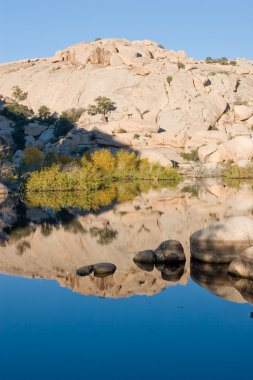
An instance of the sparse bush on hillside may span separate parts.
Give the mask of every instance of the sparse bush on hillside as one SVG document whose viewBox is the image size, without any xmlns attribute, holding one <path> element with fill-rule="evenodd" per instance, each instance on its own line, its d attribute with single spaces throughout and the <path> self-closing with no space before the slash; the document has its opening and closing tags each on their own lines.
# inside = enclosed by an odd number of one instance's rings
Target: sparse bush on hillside
<svg viewBox="0 0 253 380">
<path fill-rule="evenodd" d="M 42 120 L 48 119 L 49 118 L 51 114 L 50 110 L 47 106 L 43 105 L 39 108 L 38 112 L 39 116 Z"/>
<path fill-rule="evenodd" d="M 182 152 L 180 155 L 184 160 L 191 161 L 199 161 L 198 151 L 196 150 L 192 150 L 191 152 L 187 153 Z"/>
<path fill-rule="evenodd" d="M 96 104 L 92 105 L 89 105 L 87 110 L 88 114 L 93 116 L 99 114 L 101 114 L 103 117 L 104 121 L 108 122 L 108 116 L 111 112 L 116 110 L 116 108 L 115 103 L 110 100 L 109 98 L 100 96 L 94 100 Z"/>
<path fill-rule="evenodd" d="M 179 71 L 181 69 L 185 69 L 185 64 L 181 62 L 178 62 L 177 64 Z"/>
<path fill-rule="evenodd" d="M 228 65 L 236 66 L 237 64 L 238 63 L 234 60 L 229 61 L 227 57 L 216 58 L 208 57 L 207 57 L 205 61 L 206 63 L 211 64 L 215 64 Z"/>
<path fill-rule="evenodd" d="M 33 110 L 29 109 L 27 106 L 14 102 L 15 103 L 8 104 L 4 109 L 2 112 L 2 114 L 11 120 L 15 122 L 20 121 L 18 122 L 22 121 L 27 122 L 27 119 L 31 118 L 34 114 Z"/>
<path fill-rule="evenodd" d="M 165 49 L 164 45 L 160 44 L 158 44 L 158 47 L 162 49 Z"/>
<path fill-rule="evenodd" d="M 41 168 L 44 162 L 44 154 L 36 147 L 27 147 L 24 151 L 23 161 L 24 169 L 31 171 L 37 170 Z"/>
<path fill-rule="evenodd" d="M 173 79 L 173 77 L 172 76 L 168 76 L 167 79 L 167 83 L 170 85 Z"/>
<path fill-rule="evenodd" d="M 28 94 L 28 92 L 25 92 L 21 90 L 19 86 L 15 86 L 11 89 L 13 90 L 12 95 L 14 98 L 14 99 L 18 101 L 22 101 L 26 99 Z"/>
<path fill-rule="evenodd" d="M 62 113 L 61 117 L 66 119 L 70 121 L 72 123 L 74 123 L 78 121 L 83 113 L 85 112 L 85 109 L 83 108 L 72 108 L 63 112 Z"/>
</svg>

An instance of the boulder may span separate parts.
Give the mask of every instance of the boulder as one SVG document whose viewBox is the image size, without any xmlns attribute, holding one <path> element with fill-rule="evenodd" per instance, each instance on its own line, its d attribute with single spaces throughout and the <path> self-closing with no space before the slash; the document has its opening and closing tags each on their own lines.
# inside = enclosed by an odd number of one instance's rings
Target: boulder
<svg viewBox="0 0 253 380">
<path fill-rule="evenodd" d="M 253 114 L 253 107 L 251 107 L 244 105 L 239 105 L 234 107 L 235 120 L 245 121 L 246 120 L 250 118 Z"/>
<path fill-rule="evenodd" d="M 76 271 L 76 275 L 83 277 L 86 276 L 90 275 L 93 271 L 93 265 L 86 265 L 88 266 L 83 266 L 77 269 Z"/>
<path fill-rule="evenodd" d="M 41 133 L 47 129 L 48 128 L 44 125 L 37 123 L 30 123 L 24 127 L 24 131 L 26 135 L 30 135 L 34 137 L 38 137 Z"/>
<path fill-rule="evenodd" d="M 180 242 L 175 240 L 167 240 L 160 244 L 156 250 L 154 251 L 156 262 L 157 263 L 168 263 L 179 262 L 183 262 L 186 260 L 183 248 Z"/>
<path fill-rule="evenodd" d="M 133 259 L 136 264 L 136 262 L 147 263 L 154 263 L 155 259 L 155 255 L 153 251 L 151 250 L 145 250 L 137 253 Z"/>
<path fill-rule="evenodd" d="M 233 276 L 245 278 L 253 280 L 253 246 L 246 249 L 239 254 L 231 263 L 228 269 L 228 273 Z"/>
<path fill-rule="evenodd" d="M 99 277 L 103 278 L 108 276 L 114 274 L 116 270 L 116 266 L 114 264 L 108 263 L 98 263 L 100 264 L 96 264 L 93 266 L 94 272 L 95 277 Z"/>
<path fill-rule="evenodd" d="M 141 158 L 147 158 L 150 163 L 158 163 L 163 166 L 166 167 L 173 167 L 173 161 L 179 162 L 180 161 L 180 157 L 178 153 L 172 148 L 154 148 L 152 149 L 142 149 L 140 150 L 140 154 Z"/>
<path fill-rule="evenodd" d="M 41 133 L 40 137 L 39 135 L 39 140 L 45 144 L 46 144 L 52 140 L 55 136 L 54 135 L 54 129 L 52 128 L 50 128 Z"/>
<path fill-rule="evenodd" d="M 24 152 L 21 150 L 17 150 L 13 156 L 13 162 L 16 167 L 20 166 L 21 162 L 22 164 L 23 155 L 24 157 Z"/>
<path fill-rule="evenodd" d="M 230 160 L 236 162 L 242 160 L 250 160 L 253 156 L 253 139 L 249 136 L 238 136 L 224 143 L 219 145 L 214 153 L 210 154 L 207 161 L 210 162 L 224 162 Z"/>
<path fill-rule="evenodd" d="M 190 240 L 192 258 L 201 261 L 211 263 L 229 263 L 237 256 L 240 251 L 253 245 L 253 219 L 245 216 L 238 216 L 222 220 L 192 234 Z"/>
</svg>

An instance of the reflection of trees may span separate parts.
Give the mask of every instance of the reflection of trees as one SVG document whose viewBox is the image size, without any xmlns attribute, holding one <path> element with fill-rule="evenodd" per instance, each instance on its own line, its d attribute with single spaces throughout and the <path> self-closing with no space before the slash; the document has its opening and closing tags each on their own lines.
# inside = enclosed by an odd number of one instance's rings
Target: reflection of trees
<svg viewBox="0 0 253 380">
<path fill-rule="evenodd" d="M 98 237 L 97 242 L 98 244 L 105 245 L 111 244 L 113 240 L 117 238 L 118 232 L 119 231 L 114 230 L 108 226 L 106 226 L 103 228 L 94 227 L 90 228 L 90 233 L 92 237 Z"/>
<path fill-rule="evenodd" d="M 28 242 L 24 240 L 17 244 L 17 254 L 20 256 L 24 255 L 23 254 L 26 250 L 31 248 L 31 244 Z"/>
</svg>

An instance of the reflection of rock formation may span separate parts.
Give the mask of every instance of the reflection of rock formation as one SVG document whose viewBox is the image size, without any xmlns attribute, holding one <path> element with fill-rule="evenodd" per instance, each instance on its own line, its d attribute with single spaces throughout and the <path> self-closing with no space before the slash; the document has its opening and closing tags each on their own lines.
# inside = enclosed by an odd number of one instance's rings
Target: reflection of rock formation
<svg viewBox="0 0 253 380">
<path fill-rule="evenodd" d="M 204 263 L 199 261 L 191 260 L 191 278 L 199 285 L 207 290 L 211 293 L 217 296 L 229 301 L 241 303 L 245 302 L 238 291 L 233 286 L 227 273 L 228 265 L 226 264 L 218 264 Z"/>
<path fill-rule="evenodd" d="M 164 189 L 159 191 L 153 191 L 136 197 L 133 201 L 117 204 L 98 213 L 85 214 L 73 209 L 69 215 L 64 210 L 59 213 L 60 217 L 66 221 L 54 225 L 49 223 L 55 214 L 50 209 L 28 209 L 24 213 L 32 222 L 28 225 L 18 227 L 9 237 L 9 242 L 4 247 L 0 247 L 0 272 L 28 277 L 55 279 L 62 285 L 70 288 L 77 292 L 90 295 L 94 294 L 104 297 L 124 297 L 136 294 L 154 294 L 179 281 L 167 281 L 156 268 L 149 268 L 150 272 L 138 267 L 133 261 L 133 257 L 140 251 L 147 249 L 155 250 L 160 243 L 169 239 L 178 240 L 182 244 L 186 258 L 186 264 L 183 276 L 179 282 L 185 284 L 189 275 L 189 242 L 190 236 L 193 232 L 221 219 L 237 215 L 250 215 L 253 202 L 253 194 L 249 186 L 244 184 L 240 190 L 213 184 L 201 191 L 201 198 L 178 189 Z M 99 282 L 93 275 L 82 278 L 75 275 L 76 269 L 83 266 L 106 261 L 117 265 L 117 270 L 112 277 Z M 212 195 L 210 203 L 208 193 L 215 194 L 216 204 Z"/>
<path fill-rule="evenodd" d="M 230 278 L 233 285 L 247 302 L 253 304 L 253 280 L 246 279 L 242 278 L 232 277 Z"/>
</svg>

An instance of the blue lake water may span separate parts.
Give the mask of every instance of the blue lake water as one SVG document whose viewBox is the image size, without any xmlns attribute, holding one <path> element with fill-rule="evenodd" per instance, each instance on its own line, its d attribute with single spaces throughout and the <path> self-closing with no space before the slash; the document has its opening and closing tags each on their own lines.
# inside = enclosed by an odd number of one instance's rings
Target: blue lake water
<svg viewBox="0 0 253 380">
<path fill-rule="evenodd" d="M 9 276 L 0 276 L 0 283 L 0 350 L 1 364 L 0 371 L 1 379 L 72 379 L 76 378 L 87 379 L 226 379 L 252 379 L 252 361 L 253 321 L 250 317 L 253 307 L 248 304 L 238 304 L 221 299 L 209 293 L 191 281 L 185 286 L 179 285 L 168 289 L 154 296 L 135 296 L 123 299 L 103 299 L 92 296 L 83 296 L 61 288 L 54 281 L 32 280 Z"/>
<path fill-rule="evenodd" d="M 162 189 L 135 196 L 94 212 L 69 206 L 59 207 L 61 200 L 48 198 L 31 200 L 27 203 L 7 199 L 0 204 L 0 221 L 7 223 L 0 247 L 0 380 L 81 379 L 140 380 L 159 379 L 183 380 L 188 379 L 248 380 L 253 378 L 252 361 L 253 323 L 253 283 L 233 281 L 227 274 L 226 267 L 190 262 L 190 236 L 197 230 L 224 218 L 239 215 L 252 216 L 253 193 L 250 185 L 244 185 L 240 188 L 229 188 L 221 184 L 212 183 L 191 192 L 175 189 Z M 141 267 L 132 260 L 140 250 L 153 250 L 169 238 L 182 244 L 187 262 L 178 268 Z M 105 278 L 97 278 L 94 274 L 84 277 L 78 276 L 76 270 L 82 266 L 91 265 L 103 262 L 113 263 L 117 272 Z"/>
</svg>

